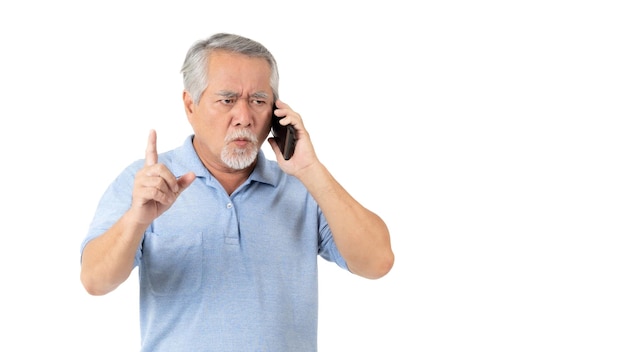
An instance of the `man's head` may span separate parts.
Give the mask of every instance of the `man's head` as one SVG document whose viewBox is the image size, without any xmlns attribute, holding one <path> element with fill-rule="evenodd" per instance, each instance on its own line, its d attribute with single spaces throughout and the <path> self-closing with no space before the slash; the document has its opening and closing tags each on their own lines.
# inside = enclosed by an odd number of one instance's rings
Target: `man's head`
<svg viewBox="0 0 626 352">
<path fill-rule="evenodd" d="M 209 38 L 198 42 L 189 49 L 182 68 L 184 87 L 183 99 L 187 116 L 194 131 L 194 146 L 203 163 L 208 167 L 223 169 L 224 171 L 246 169 L 254 164 L 261 144 L 268 135 L 274 100 L 278 99 L 278 72 L 276 63 L 271 53 L 262 45 L 252 40 L 232 34 L 216 34 Z"/>
<path fill-rule="evenodd" d="M 278 97 L 279 74 L 276 61 L 270 51 L 263 45 L 253 40 L 238 35 L 225 33 L 218 33 L 204 40 L 197 41 L 188 51 L 184 62 L 181 71 L 183 78 L 184 89 L 190 93 L 195 103 L 197 103 L 207 86 L 207 62 L 211 53 L 217 50 L 222 50 L 240 54 L 251 57 L 256 57 L 261 58 L 267 61 L 271 70 L 270 83 L 275 101 Z"/>
</svg>

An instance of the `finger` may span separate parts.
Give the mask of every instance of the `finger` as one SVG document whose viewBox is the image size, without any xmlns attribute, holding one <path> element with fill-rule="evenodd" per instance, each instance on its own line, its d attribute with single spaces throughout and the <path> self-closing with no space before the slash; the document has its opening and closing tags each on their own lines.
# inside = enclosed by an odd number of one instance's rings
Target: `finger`
<svg viewBox="0 0 626 352">
<path fill-rule="evenodd" d="M 145 166 L 151 166 L 156 164 L 158 160 L 158 156 L 156 146 L 156 130 L 152 129 L 149 134 L 148 142 L 146 150 L 145 162 Z"/>
<path fill-rule="evenodd" d="M 279 99 L 277 99 L 275 103 L 276 106 L 281 109 L 288 108 L 290 108 L 288 104 Z"/>
<path fill-rule="evenodd" d="M 289 117 L 287 115 L 290 109 L 290 107 L 286 104 L 279 100 L 277 100 L 275 106 L 276 108 L 278 108 L 273 110 L 274 115 L 278 117 L 278 121 L 280 125 L 285 126 L 290 123 L 285 118 Z M 276 112 L 279 111 L 278 113 Z"/>
<path fill-rule="evenodd" d="M 276 101 L 275 104 L 274 104 L 277 109 L 284 109 L 291 110 L 291 107 L 287 104 L 282 101 L 280 99 Z M 287 115 L 285 113 L 285 116 L 281 116 L 284 117 Z"/>
<path fill-rule="evenodd" d="M 178 193 L 180 193 L 183 191 L 192 184 L 196 177 L 194 173 L 192 172 L 188 172 L 188 173 L 180 177 L 177 182 L 179 189 Z"/>
<path fill-rule="evenodd" d="M 161 177 L 161 175 L 152 176 L 148 174 L 144 175 L 142 178 L 137 180 L 136 186 L 139 191 L 141 196 L 137 198 L 146 201 L 154 200 L 165 205 L 170 204 L 176 199 L 176 195 L 178 191 L 177 179 L 166 170 Z M 151 169 L 158 172 L 158 167 L 163 165 L 158 165 L 157 164 L 157 169 Z"/>
<path fill-rule="evenodd" d="M 165 165 L 161 164 L 156 164 L 149 167 L 144 167 L 145 173 L 147 177 L 144 182 L 146 185 L 159 188 L 163 192 L 173 192 L 175 193 L 179 191 L 177 179 Z"/>
<path fill-rule="evenodd" d="M 182 192 L 192 184 L 196 177 L 193 172 L 189 172 L 178 179 L 178 180 L 168 173 L 165 177 L 150 177 L 143 180 L 140 189 L 138 199 L 153 200 L 164 205 L 171 205 Z M 173 180 L 171 183 L 169 179 Z"/>
</svg>

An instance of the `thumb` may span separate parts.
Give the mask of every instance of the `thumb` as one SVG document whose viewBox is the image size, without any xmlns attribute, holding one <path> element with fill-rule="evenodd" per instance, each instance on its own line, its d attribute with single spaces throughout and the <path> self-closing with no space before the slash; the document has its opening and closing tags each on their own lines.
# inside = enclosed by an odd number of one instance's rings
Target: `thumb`
<svg viewBox="0 0 626 352">
<path fill-rule="evenodd" d="M 180 177 L 177 181 L 179 188 L 178 194 L 179 193 L 180 193 L 190 186 L 195 179 L 196 177 L 194 173 L 193 172 L 189 172 L 184 175 Z"/>
<path fill-rule="evenodd" d="M 156 146 L 156 131 L 153 129 L 151 129 L 149 134 L 147 147 L 145 153 L 145 166 L 149 166 L 154 165 L 156 164 L 158 160 L 158 156 Z"/>
</svg>

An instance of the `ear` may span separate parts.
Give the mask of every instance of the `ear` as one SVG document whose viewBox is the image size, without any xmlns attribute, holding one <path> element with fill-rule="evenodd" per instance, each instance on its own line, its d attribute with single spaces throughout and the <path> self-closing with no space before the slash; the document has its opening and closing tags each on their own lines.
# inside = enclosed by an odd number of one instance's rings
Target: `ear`
<svg viewBox="0 0 626 352">
<path fill-rule="evenodd" d="M 183 91 L 183 99 L 185 111 L 186 115 L 190 118 L 194 111 L 195 107 L 192 96 L 187 90 Z"/>
</svg>

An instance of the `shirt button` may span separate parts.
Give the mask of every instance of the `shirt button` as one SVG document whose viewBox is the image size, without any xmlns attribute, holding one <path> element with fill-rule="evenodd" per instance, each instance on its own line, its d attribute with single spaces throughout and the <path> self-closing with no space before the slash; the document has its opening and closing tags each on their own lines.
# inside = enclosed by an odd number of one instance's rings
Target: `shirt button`
<svg viewBox="0 0 626 352">
<path fill-rule="evenodd" d="M 226 207 L 229 209 L 233 207 L 232 203 L 227 203 Z"/>
</svg>

